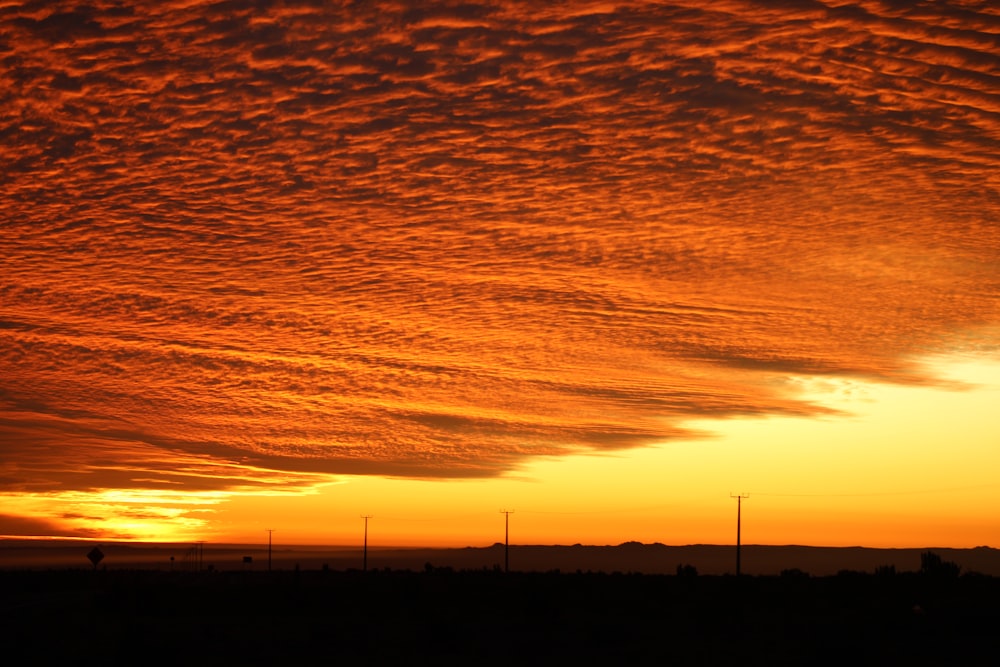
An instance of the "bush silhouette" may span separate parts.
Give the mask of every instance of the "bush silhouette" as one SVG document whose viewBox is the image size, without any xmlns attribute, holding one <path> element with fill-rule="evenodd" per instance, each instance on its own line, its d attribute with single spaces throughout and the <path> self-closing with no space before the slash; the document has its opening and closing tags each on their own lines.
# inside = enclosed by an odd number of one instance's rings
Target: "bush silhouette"
<svg viewBox="0 0 1000 667">
<path fill-rule="evenodd" d="M 960 572 L 960 566 L 953 562 L 945 561 L 937 554 L 931 551 L 928 551 L 921 554 L 921 566 L 920 573 L 928 576 L 938 578 L 957 578 Z"/>
<path fill-rule="evenodd" d="M 896 575 L 896 570 L 895 565 L 889 564 L 887 565 L 878 566 L 875 570 L 875 575 L 881 577 L 892 577 Z"/>
<path fill-rule="evenodd" d="M 785 579 L 808 579 L 810 574 L 798 568 L 782 569 L 779 575 Z"/>
<path fill-rule="evenodd" d="M 676 573 L 678 577 L 697 577 L 698 573 L 696 567 L 692 565 L 688 564 L 678 564 L 676 569 Z"/>
</svg>

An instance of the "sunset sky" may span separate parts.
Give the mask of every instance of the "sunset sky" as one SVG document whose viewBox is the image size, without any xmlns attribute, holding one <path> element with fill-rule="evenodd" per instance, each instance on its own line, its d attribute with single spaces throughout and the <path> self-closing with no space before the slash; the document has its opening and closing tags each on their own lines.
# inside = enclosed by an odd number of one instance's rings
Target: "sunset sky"
<svg viewBox="0 0 1000 667">
<path fill-rule="evenodd" d="M 989 0 L 941 2 L 858 1 L 484 2 L 146 1 L 0 2 L 0 535 L 258 543 L 331 544 L 357 544 L 369 514 L 369 545 L 481 546 L 501 541 L 509 508 L 512 544 L 725 543 L 735 540 L 736 493 L 750 494 L 742 506 L 744 543 L 887 546 L 1000 546 L 1000 7 Z"/>
</svg>

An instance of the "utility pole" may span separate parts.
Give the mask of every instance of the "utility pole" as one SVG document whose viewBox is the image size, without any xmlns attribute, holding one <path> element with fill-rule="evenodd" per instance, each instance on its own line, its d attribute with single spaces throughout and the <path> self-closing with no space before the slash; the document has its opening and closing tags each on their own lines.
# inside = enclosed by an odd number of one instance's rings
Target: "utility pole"
<svg viewBox="0 0 1000 667">
<path fill-rule="evenodd" d="M 364 520 L 364 536 L 363 559 L 363 572 L 367 572 L 367 545 L 368 525 L 368 521 L 373 515 L 360 515 Z"/>
<path fill-rule="evenodd" d="M 268 572 L 271 572 L 272 568 L 272 534 L 275 529 L 265 529 L 268 534 Z"/>
<path fill-rule="evenodd" d="M 509 573 L 509 515 L 515 512 L 512 510 L 508 510 L 502 509 L 499 511 L 505 515 L 505 567 L 504 569 L 505 573 Z"/>
<path fill-rule="evenodd" d="M 730 494 L 730 498 L 736 498 L 738 503 L 737 528 L 736 553 L 736 576 L 739 577 L 741 572 L 741 503 L 742 499 L 749 498 L 749 494 L 743 493 L 739 494 Z"/>
</svg>

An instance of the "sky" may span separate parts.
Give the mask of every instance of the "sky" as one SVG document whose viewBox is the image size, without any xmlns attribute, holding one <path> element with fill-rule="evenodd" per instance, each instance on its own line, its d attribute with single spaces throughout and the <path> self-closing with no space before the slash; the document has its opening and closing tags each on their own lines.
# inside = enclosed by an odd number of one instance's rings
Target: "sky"
<svg viewBox="0 0 1000 667">
<path fill-rule="evenodd" d="M 263 542 L 346 544 L 359 542 L 367 514 L 370 545 L 478 546 L 502 541 L 508 519 L 511 543 L 732 542 L 740 493 L 743 543 L 968 547 L 1000 542 L 1000 115 L 1000 9 L 988 1 L 454 2 L 158 1 L 0 2 L 0 531 L 0 535 L 162 541 Z"/>
</svg>

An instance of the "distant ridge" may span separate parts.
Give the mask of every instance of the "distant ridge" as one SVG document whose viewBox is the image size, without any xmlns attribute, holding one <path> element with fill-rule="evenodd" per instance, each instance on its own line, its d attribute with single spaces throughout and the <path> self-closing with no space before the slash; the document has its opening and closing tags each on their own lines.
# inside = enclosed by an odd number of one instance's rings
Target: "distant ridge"
<svg viewBox="0 0 1000 667">
<path fill-rule="evenodd" d="M 680 546 L 627 542 L 617 545 L 510 545 L 510 568 L 517 571 L 608 572 L 659 574 L 674 574 L 679 566 L 693 566 L 699 574 L 732 574 L 735 569 L 735 546 L 694 544 Z M 747 574 L 774 575 L 796 569 L 815 576 L 831 575 L 846 570 L 872 573 L 878 568 L 891 565 L 899 572 L 920 570 L 922 552 L 933 551 L 944 560 L 958 564 L 963 571 L 1000 577 L 1000 550 L 985 546 L 966 549 L 944 548 L 909 548 L 823 547 L 796 545 L 743 545 L 742 550 L 742 571 Z M 426 567 L 474 570 L 502 567 L 504 558 L 502 542 L 486 547 L 443 548 L 391 547 L 369 548 L 369 568 L 422 570 Z M 95 542 L 41 542 L 34 540 L 0 540 L 0 569 L 90 568 L 86 555 Z M 110 569 L 187 569 L 196 565 L 188 555 L 191 545 L 101 542 L 105 558 L 101 565 Z M 272 551 L 275 568 L 330 569 L 361 569 L 361 546 L 277 545 Z M 259 569 L 266 567 L 266 545 L 205 544 L 201 567 L 222 570 Z"/>
</svg>

